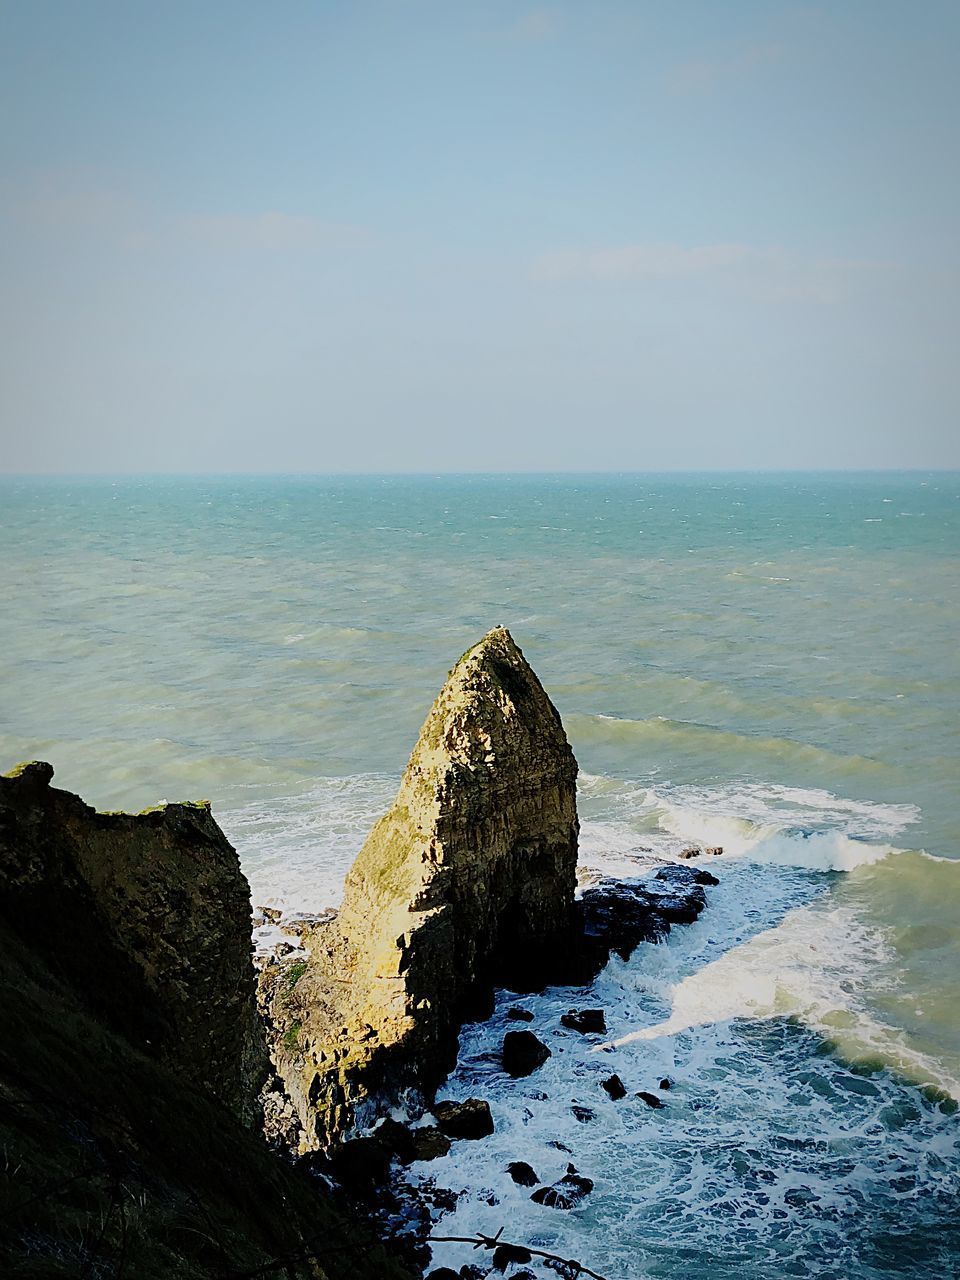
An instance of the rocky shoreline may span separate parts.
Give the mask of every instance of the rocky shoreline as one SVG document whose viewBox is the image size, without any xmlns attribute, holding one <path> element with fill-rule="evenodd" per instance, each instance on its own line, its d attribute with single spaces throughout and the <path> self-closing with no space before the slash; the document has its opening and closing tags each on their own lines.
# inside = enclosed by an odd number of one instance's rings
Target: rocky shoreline
<svg viewBox="0 0 960 1280">
<path fill-rule="evenodd" d="M 495 987 L 523 994 L 566 985 L 572 993 L 565 1031 L 594 1043 L 605 1033 L 603 1011 L 575 1003 L 607 962 L 698 918 L 715 878 L 689 849 L 635 881 L 595 879 L 577 892 L 576 764 L 557 712 L 508 632 L 498 627 L 457 661 L 427 718 L 391 809 L 374 828 L 348 875 L 341 910 L 287 918 L 268 906 L 253 912 L 237 857 L 205 805 L 166 805 L 139 815 L 99 813 L 51 785 L 52 767 L 34 762 L 0 778 L 0 919 L 5 941 L 4 1001 L 21 1034 L 17 1053 L 0 1058 L 0 1122 L 25 1171 L 3 1197 L 17 1240 L 2 1256 L 12 1275 L 68 1274 L 77 1257 L 121 1271 L 138 1250 L 138 1275 L 417 1276 L 428 1263 L 430 1226 L 457 1191 L 404 1176 L 407 1167 L 444 1156 L 452 1143 L 483 1141 L 495 1124 L 484 1098 L 437 1102 L 435 1093 L 455 1063 L 460 1026 L 490 1015 Z M 552 1054 L 528 1009 L 515 1008 L 501 1046 L 501 1069 L 518 1081 L 538 1071 Z M 538 1203 L 560 1212 L 575 1209 L 594 1188 L 571 1159 L 563 1176 L 547 1184 L 519 1159 L 502 1171 Z M 632 1098 L 615 1074 L 602 1082 L 609 1099 L 625 1104 L 661 1107 L 666 1078 Z M 131 1242 L 126 1184 L 104 1172 L 117 1163 L 136 1169 L 140 1197 L 135 1244 Z M 41 1222 L 35 1207 L 60 1167 L 69 1184 L 86 1187 L 79 1205 L 47 1195 Z M 98 1158 L 79 1174 L 66 1133 L 83 1124 Z M 23 1125 L 23 1107 L 47 1108 L 43 1161 Z M 494 1248 L 492 1266 L 521 1278 L 532 1257 Z M 191 1163 L 189 1114 L 210 1149 Z M 205 1227 L 171 1231 L 171 1205 Z M 66 1036 L 64 1009 L 73 1005 L 86 1021 Z M 65 1058 L 50 1099 L 57 1036 Z M 150 1090 L 177 1100 L 158 1115 Z M 474 1265 L 459 1275 L 474 1280 L 489 1270 Z M 189 1230 L 219 1243 L 201 1246 Z"/>
</svg>

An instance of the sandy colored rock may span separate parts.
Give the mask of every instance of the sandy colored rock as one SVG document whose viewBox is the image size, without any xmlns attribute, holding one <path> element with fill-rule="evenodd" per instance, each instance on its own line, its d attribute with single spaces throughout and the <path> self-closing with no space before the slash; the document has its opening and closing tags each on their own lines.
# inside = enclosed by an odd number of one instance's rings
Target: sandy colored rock
<svg viewBox="0 0 960 1280">
<path fill-rule="evenodd" d="M 507 630 L 497 627 L 458 661 L 429 713 L 403 777 L 395 804 L 373 829 L 347 877 L 343 906 L 336 920 L 304 935 L 311 959 L 292 988 L 279 983 L 269 994 L 276 1062 L 313 1145 L 323 1145 L 343 1131 L 373 1092 L 395 1093 L 413 1085 L 427 1096 L 453 1065 L 457 1032 L 466 1013 L 487 998 L 493 983 L 520 991 L 536 989 L 559 970 L 579 928 L 574 902 L 577 849 L 576 764 L 557 712 Z"/>
</svg>

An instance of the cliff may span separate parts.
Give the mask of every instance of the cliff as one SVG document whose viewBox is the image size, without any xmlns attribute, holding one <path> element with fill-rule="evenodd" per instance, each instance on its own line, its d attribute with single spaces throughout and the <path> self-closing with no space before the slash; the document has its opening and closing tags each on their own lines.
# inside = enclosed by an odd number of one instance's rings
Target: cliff
<svg viewBox="0 0 960 1280">
<path fill-rule="evenodd" d="M 364 1224 L 317 1192 L 317 1186 L 270 1152 L 258 1131 L 256 1095 L 267 1065 L 254 1002 L 249 893 L 236 856 L 204 804 L 168 805 L 140 814 L 101 814 L 51 784 L 52 767 L 33 762 L 0 779 L 0 1144 L 0 1273 L 18 1277 L 97 1275 L 162 1280 L 261 1275 L 325 1280 L 409 1277 L 409 1272 L 385 1255 Z"/>
<path fill-rule="evenodd" d="M 458 1030 L 465 1015 L 483 1005 L 494 983 L 517 990 L 535 990 L 560 971 L 580 927 L 574 901 L 578 828 L 575 791 L 577 767 L 557 712 L 508 631 L 498 627 L 465 653 L 450 673 L 425 722 L 390 811 L 376 824 L 348 875 L 341 913 L 306 936 L 310 959 L 276 976 L 269 1000 L 277 1065 L 311 1146 L 323 1145 L 343 1132 L 372 1093 L 395 1095 L 412 1086 L 427 1094 L 453 1065 Z"/>
<path fill-rule="evenodd" d="M 9 928 L 23 937 L 58 976 L 82 989 L 98 1012 L 131 1041 L 209 1090 L 249 1126 L 257 1122 L 256 1094 L 268 1068 L 255 1002 L 255 978 L 250 951 L 250 897 L 236 854 L 213 819 L 208 804 L 166 804 L 139 814 L 96 812 L 73 794 L 51 787 L 52 766 L 33 761 L 0 778 L 0 910 Z"/>
</svg>

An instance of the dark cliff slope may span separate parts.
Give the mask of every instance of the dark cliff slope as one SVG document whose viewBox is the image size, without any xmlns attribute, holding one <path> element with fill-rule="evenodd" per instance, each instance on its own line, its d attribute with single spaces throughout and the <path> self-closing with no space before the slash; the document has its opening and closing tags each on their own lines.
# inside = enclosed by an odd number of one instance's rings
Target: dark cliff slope
<svg viewBox="0 0 960 1280">
<path fill-rule="evenodd" d="M 294 1169 L 271 1153 L 255 1130 L 263 1057 L 255 1017 L 249 947 L 249 894 L 235 855 L 205 806 L 169 806 L 141 815 L 97 815 L 76 797 L 50 787 L 51 767 L 34 763 L 0 779 L 0 1266 L 2 1275 L 112 1277 L 142 1280 L 265 1275 L 359 1280 L 406 1276 L 369 1234 Z"/>
</svg>

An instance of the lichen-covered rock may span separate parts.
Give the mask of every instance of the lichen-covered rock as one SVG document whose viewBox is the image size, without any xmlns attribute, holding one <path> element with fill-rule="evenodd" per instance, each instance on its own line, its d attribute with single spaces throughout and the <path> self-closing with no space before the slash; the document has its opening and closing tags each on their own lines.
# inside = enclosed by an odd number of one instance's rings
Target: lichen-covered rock
<svg viewBox="0 0 960 1280">
<path fill-rule="evenodd" d="M 9 928 L 29 942 L 55 975 L 82 991 L 94 1009 L 138 1047 L 187 1073 L 194 1082 L 205 1087 L 249 1126 L 259 1118 L 256 1097 L 268 1065 L 255 1005 L 255 978 L 251 958 L 249 889 L 234 851 L 211 815 L 209 803 L 165 804 L 138 814 L 96 812 L 74 794 L 51 787 L 52 766 L 32 761 L 0 777 L 0 916 Z"/>
<path fill-rule="evenodd" d="M 580 928 L 574 902 L 578 828 L 575 792 L 577 767 L 557 712 L 508 631 L 498 627 L 464 655 L 451 672 L 424 725 L 391 810 L 376 824 L 347 877 L 343 906 L 336 920 L 303 936 L 312 957 L 294 987 L 270 992 L 276 1062 L 312 1143 L 323 1145 L 348 1127 L 359 1105 L 374 1091 L 398 1092 L 412 1085 L 429 1094 L 453 1065 L 457 1033 L 465 1014 L 488 996 L 492 984 L 531 991 L 556 978 Z"/>
</svg>

